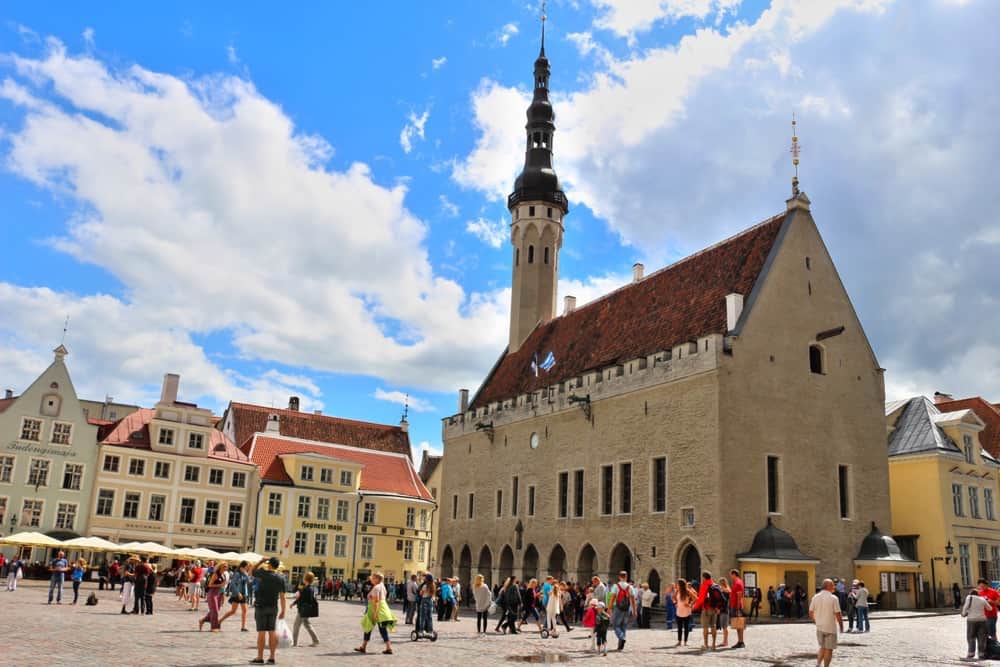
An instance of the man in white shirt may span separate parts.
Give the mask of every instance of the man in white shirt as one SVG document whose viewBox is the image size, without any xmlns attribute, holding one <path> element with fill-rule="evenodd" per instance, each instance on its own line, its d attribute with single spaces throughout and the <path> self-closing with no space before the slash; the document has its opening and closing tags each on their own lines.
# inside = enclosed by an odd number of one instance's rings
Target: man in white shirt
<svg viewBox="0 0 1000 667">
<path fill-rule="evenodd" d="M 834 592 L 835 584 L 831 579 L 824 579 L 821 591 L 812 598 L 809 610 L 810 617 L 815 624 L 819 649 L 817 659 L 817 666 L 829 667 L 832 661 L 833 651 L 836 647 L 838 631 L 843 633 L 843 621 L 839 599 Z"/>
</svg>

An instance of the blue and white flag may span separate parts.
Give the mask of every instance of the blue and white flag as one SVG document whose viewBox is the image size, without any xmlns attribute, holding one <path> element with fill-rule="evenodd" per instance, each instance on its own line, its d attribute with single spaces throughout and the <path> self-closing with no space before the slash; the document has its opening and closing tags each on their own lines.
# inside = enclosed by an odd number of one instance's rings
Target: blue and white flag
<svg viewBox="0 0 1000 667">
<path fill-rule="evenodd" d="M 555 365 L 556 361 L 553 352 L 550 351 L 543 361 L 541 362 L 540 367 L 547 372 Z"/>
<path fill-rule="evenodd" d="M 532 372 L 535 377 L 539 376 L 538 375 L 538 371 L 539 365 L 538 367 L 537 353 L 533 353 L 532 360 L 530 366 Z"/>
</svg>

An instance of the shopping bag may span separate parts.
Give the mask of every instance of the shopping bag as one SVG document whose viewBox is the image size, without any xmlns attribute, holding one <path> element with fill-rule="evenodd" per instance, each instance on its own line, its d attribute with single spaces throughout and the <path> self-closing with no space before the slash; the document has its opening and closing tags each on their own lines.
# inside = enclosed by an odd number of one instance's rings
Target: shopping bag
<svg viewBox="0 0 1000 667">
<path fill-rule="evenodd" d="M 275 631 L 277 635 L 279 648 L 284 649 L 291 647 L 292 643 L 292 633 L 288 625 L 284 619 L 278 619 L 275 626 Z"/>
<path fill-rule="evenodd" d="M 498 608 L 496 602 L 492 602 L 488 610 L 488 615 L 491 616 L 496 616 L 498 611 Z"/>
</svg>

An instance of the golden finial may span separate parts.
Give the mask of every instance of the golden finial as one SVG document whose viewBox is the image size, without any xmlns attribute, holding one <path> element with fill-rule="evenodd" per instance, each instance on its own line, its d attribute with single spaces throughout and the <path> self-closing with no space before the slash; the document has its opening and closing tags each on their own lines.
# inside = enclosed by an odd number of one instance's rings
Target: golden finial
<svg viewBox="0 0 1000 667">
<path fill-rule="evenodd" d="M 793 130 L 792 142 L 790 151 L 792 156 L 792 160 L 794 168 L 794 175 L 792 181 L 792 190 L 793 196 L 797 196 L 800 192 L 799 188 L 798 167 L 799 163 L 800 147 L 797 136 L 797 120 L 793 111 L 792 122 L 792 132 Z"/>
</svg>

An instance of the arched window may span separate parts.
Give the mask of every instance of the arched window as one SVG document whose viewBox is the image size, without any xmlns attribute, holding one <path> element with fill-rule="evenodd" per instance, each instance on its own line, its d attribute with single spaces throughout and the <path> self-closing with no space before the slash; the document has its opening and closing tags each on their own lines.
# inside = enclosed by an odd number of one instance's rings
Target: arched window
<svg viewBox="0 0 1000 667">
<path fill-rule="evenodd" d="M 534 255 L 534 250 L 533 245 L 529 245 L 528 248 L 528 263 L 531 264 L 533 263 Z"/>
<path fill-rule="evenodd" d="M 544 260 L 544 264 L 549 264 L 549 248 L 545 246 L 543 253 Z"/>
<path fill-rule="evenodd" d="M 810 372 L 817 374 L 824 374 L 824 353 L 823 349 L 820 345 L 814 344 L 809 346 L 809 356 Z"/>
</svg>

